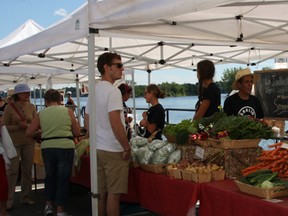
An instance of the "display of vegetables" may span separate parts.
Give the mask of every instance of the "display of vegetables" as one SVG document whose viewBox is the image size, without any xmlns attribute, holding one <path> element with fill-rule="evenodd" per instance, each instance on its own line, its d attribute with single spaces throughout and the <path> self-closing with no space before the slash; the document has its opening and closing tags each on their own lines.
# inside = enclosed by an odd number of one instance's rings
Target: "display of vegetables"
<svg viewBox="0 0 288 216">
<path fill-rule="evenodd" d="M 288 188 L 288 182 L 280 179 L 278 175 L 278 172 L 272 172 L 271 170 L 263 169 L 265 170 L 260 170 L 253 172 L 248 175 L 244 176 L 238 180 L 240 181 L 240 182 L 257 187 L 266 188 L 270 188 L 278 186 L 286 186 L 284 187 Z"/>
<path fill-rule="evenodd" d="M 266 124 L 265 121 L 253 118 L 246 116 L 229 116 L 221 118 L 213 125 L 213 127 L 210 132 L 211 136 L 216 137 L 220 133 L 226 131 L 230 139 L 254 139 L 259 138 L 268 139 L 273 138 L 274 134 L 271 127 Z"/>
<path fill-rule="evenodd" d="M 248 176 L 252 173 L 257 171 L 266 170 L 270 170 L 273 172 L 278 172 L 279 176 L 282 177 L 288 177 L 288 149 L 280 147 L 283 143 L 284 142 L 280 142 L 267 146 L 274 149 L 268 150 L 263 150 L 260 156 L 256 159 L 260 162 L 252 166 L 250 166 L 242 170 L 243 177 L 244 176 Z"/>
<path fill-rule="evenodd" d="M 186 120 L 182 120 L 180 123 L 176 124 L 170 124 L 166 126 L 163 130 L 163 134 L 166 135 L 172 136 L 176 138 L 176 143 L 181 145 L 186 143 L 189 137 L 189 134 L 194 133 L 196 133 L 198 130 L 196 126 L 194 126 L 195 122 L 190 119 L 191 120 L 184 119 Z"/>
<path fill-rule="evenodd" d="M 228 116 L 223 112 L 215 112 L 212 116 L 208 117 L 204 117 L 198 120 L 182 120 L 179 124 L 173 125 L 168 125 L 163 129 L 163 134 L 175 137 L 177 144 L 186 144 L 188 139 L 197 139 L 204 140 L 208 138 L 227 138 L 232 140 L 247 139 L 255 139 L 259 138 L 268 139 L 274 138 L 274 133 L 272 127 L 268 126 L 264 120 L 260 119 L 256 119 L 251 117 L 245 116 Z"/>
</svg>

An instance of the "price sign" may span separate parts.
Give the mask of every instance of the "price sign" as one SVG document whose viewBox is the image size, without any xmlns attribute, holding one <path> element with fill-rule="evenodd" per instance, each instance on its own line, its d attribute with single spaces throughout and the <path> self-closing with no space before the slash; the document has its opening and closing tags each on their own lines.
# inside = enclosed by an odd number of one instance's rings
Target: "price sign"
<svg viewBox="0 0 288 216">
<path fill-rule="evenodd" d="M 197 146 L 196 148 L 195 155 L 202 159 L 204 158 L 204 156 L 205 150 L 202 148 Z"/>
<path fill-rule="evenodd" d="M 283 148 L 288 149 L 288 144 L 287 143 L 283 143 L 281 146 L 281 148 Z"/>
</svg>

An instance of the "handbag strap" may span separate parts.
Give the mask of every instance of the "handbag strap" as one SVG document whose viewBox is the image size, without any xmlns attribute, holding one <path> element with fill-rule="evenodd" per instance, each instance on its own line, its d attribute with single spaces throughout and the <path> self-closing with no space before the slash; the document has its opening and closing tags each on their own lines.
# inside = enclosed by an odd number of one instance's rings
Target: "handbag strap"
<svg viewBox="0 0 288 216">
<path fill-rule="evenodd" d="M 25 121 L 25 119 L 21 113 L 20 114 L 19 108 L 18 110 L 14 103 L 11 103 L 12 108 L 13 108 L 18 115 L 22 121 Z"/>
</svg>

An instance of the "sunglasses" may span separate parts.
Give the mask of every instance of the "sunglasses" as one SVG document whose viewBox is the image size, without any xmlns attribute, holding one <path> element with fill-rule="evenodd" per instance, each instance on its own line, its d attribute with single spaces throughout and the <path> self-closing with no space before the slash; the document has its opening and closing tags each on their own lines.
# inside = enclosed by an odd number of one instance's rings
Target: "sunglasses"
<svg viewBox="0 0 288 216">
<path fill-rule="evenodd" d="M 123 67 L 123 64 L 121 63 L 111 63 L 110 66 L 115 65 L 118 69 L 119 67 L 119 69 Z"/>
</svg>

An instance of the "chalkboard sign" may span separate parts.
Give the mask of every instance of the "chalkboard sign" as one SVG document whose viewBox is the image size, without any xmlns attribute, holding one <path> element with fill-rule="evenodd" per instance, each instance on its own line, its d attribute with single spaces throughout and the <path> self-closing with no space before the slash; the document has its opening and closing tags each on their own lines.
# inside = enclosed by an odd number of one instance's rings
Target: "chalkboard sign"
<svg viewBox="0 0 288 216">
<path fill-rule="evenodd" d="M 288 118 L 288 69 L 282 69 L 280 70 L 270 70 L 256 71 L 253 73 L 257 74 L 258 79 L 255 83 L 255 94 L 259 99 L 263 109 L 265 117 Z"/>
</svg>

